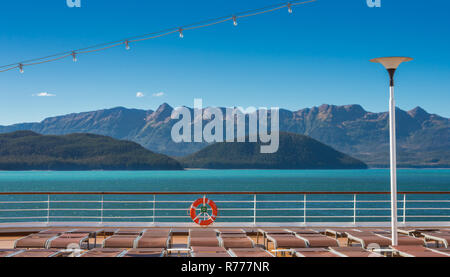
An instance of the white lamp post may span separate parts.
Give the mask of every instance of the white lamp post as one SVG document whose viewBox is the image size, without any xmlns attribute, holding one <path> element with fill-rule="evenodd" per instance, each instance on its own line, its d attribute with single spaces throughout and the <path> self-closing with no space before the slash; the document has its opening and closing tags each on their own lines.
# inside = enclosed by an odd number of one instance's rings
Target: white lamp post
<svg viewBox="0 0 450 277">
<path fill-rule="evenodd" d="M 394 75 L 396 70 L 401 63 L 411 61 L 413 58 L 405 57 L 383 57 L 370 60 L 372 62 L 377 63 L 381 63 L 387 70 L 389 74 L 390 78 L 390 90 L 389 113 L 390 141 L 390 172 L 391 194 L 391 219 L 392 245 L 394 246 L 398 245 L 397 220 L 397 189 L 396 166 L 396 140 L 395 117 L 394 83 Z"/>
</svg>

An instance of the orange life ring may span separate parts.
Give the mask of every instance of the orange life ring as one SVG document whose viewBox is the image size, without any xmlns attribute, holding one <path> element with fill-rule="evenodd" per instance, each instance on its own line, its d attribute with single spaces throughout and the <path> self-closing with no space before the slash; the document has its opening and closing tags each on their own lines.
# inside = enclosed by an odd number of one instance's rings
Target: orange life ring
<svg viewBox="0 0 450 277">
<path fill-rule="evenodd" d="M 190 208 L 190 216 L 193 221 L 198 224 L 202 226 L 206 226 L 212 224 L 216 219 L 218 214 L 218 210 L 216 204 L 211 200 L 205 197 L 198 199 L 194 201 Z M 202 204 L 200 213 L 197 216 L 196 210 L 200 204 Z M 207 212 L 208 210 L 207 204 L 211 207 L 212 213 L 211 215 Z M 202 217 L 203 219 L 200 218 Z"/>
</svg>

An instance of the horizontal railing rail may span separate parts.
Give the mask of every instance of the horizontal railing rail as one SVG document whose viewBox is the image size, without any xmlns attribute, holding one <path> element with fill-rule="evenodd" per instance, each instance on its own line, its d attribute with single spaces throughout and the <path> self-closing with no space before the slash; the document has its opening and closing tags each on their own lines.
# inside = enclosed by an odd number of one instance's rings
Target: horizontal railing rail
<svg viewBox="0 0 450 277">
<path fill-rule="evenodd" d="M 238 194 L 249 195 L 247 194 L 256 195 L 270 194 L 275 195 L 298 194 L 315 195 L 347 195 L 351 194 L 368 195 L 385 195 L 390 194 L 390 192 L 372 191 L 226 191 L 220 192 L 216 191 L 212 192 L 141 192 L 97 192 L 91 191 L 93 192 L 0 192 L 0 195 L 197 195 L 201 194 L 214 195 L 233 195 Z M 421 194 L 425 195 L 442 194 L 450 194 L 450 191 L 402 191 L 397 194 Z"/>
<path fill-rule="evenodd" d="M 317 222 L 343 222 L 354 224 L 361 222 L 388 222 L 390 218 L 390 192 L 352 191 L 329 192 L 325 191 L 272 191 L 182 192 L 90 192 L 0 192 L 0 223 L 35 222 L 49 223 L 54 222 L 139 222 L 153 224 L 173 222 L 174 224 L 183 223 L 193 223 L 188 213 L 191 204 L 196 198 L 206 196 L 214 201 L 220 208 L 216 223 L 247 223 L 255 225 L 267 223 L 288 224 L 305 224 Z M 450 223 L 450 191 L 406 191 L 398 193 L 398 219 L 404 223 L 410 221 L 430 221 Z"/>
</svg>

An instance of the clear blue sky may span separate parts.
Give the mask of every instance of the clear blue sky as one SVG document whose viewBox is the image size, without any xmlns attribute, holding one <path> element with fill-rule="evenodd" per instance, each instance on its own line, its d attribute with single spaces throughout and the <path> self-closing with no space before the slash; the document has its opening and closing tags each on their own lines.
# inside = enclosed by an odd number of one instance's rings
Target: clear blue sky
<svg viewBox="0 0 450 277">
<path fill-rule="evenodd" d="M 121 106 L 132 108 L 155 109 L 164 101 L 174 106 L 182 105 L 193 106 L 193 98 L 203 98 L 204 105 L 225 106 L 276 106 L 293 110 L 324 104 L 360 104 L 367 110 L 376 112 L 388 110 L 387 75 L 380 66 L 367 62 L 371 57 L 401 55 L 414 57 L 415 61 L 401 66 L 397 76 L 397 106 L 409 110 L 419 105 L 432 113 L 450 117 L 450 36 L 449 1 L 435 0 L 382 0 L 382 8 L 368 8 L 365 0 L 320 0 L 315 3 L 297 7 L 291 16 L 286 10 L 241 20 L 236 28 L 230 22 L 205 29 L 186 31 L 183 40 L 176 35 L 132 45 L 129 52 L 120 47 L 99 53 L 80 56 L 76 64 L 69 58 L 57 62 L 25 68 L 25 75 L 15 70 L 0 74 L 0 125 L 22 122 L 39 121 L 49 116 Z M 82 0 L 82 8 L 67 8 L 65 0 L 6 0 L 1 2 L 0 17 L 0 65 L 6 64 L 167 28 L 280 2 L 276 0 L 246 1 L 242 0 L 150 1 L 126 0 Z M 56 96 L 50 97 L 35 96 L 43 91 Z M 146 97 L 136 98 L 137 92 L 143 92 Z M 163 96 L 152 96 L 163 91 Z"/>
</svg>

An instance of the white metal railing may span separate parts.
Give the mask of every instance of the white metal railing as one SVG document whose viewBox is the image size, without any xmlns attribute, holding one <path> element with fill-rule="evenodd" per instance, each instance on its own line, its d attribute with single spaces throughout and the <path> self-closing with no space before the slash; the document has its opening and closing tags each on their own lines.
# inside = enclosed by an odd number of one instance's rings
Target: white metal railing
<svg viewBox="0 0 450 277">
<path fill-rule="evenodd" d="M 1 192 L 0 197 L 0 223 L 29 222 L 43 222 L 48 223 L 65 221 L 74 222 L 96 222 L 102 224 L 106 222 L 142 222 L 156 224 L 163 222 L 184 223 L 192 223 L 191 219 L 187 212 L 192 202 L 199 197 L 203 197 L 204 193 L 194 192 L 144 192 L 140 193 L 116 192 L 66 192 L 13 193 Z M 390 205 L 389 194 L 384 192 L 207 192 L 206 196 L 217 204 L 219 212 L 216 222 L 249 223 L 255 225 L 263 223 L 278 223 L 307 224 L 313 222 L 346 222 L 352 224 L 356 224 L 360 222 L 381 222 L 390 220 Z M 419 221 L 450 222 L 450 192 L 404 192 L 399 194 L 398 206 L 399 210 L 399 220 L 404 223 L 411 221 Z"/>
</svg>

